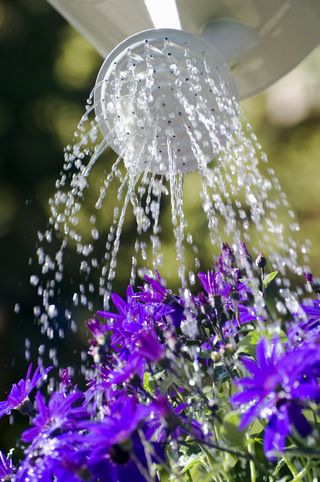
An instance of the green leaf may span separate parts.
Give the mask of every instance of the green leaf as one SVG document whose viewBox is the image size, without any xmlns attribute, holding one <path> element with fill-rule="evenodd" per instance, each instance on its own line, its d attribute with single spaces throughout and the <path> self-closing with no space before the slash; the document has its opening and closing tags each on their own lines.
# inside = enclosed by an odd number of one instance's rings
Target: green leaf
<svg viewBox="0 0 320 482">
<path fill-rule="evenodd" d="M 246 447 L 245 438 L 245 433 L 239 430 L 238 425 L 239 427 L 239 415 L 234 412 L 230 412 L 225 416 L 223 420 L 223 424 L 221 428 L 221 434 L 228 445 L 242 449 Z"/>
<path fill-rule="evenodd" d="M 197 463 L 191 467 L 189 471 L 191 478 L 192 481 L 195 482 L 203 482 L 206 478 L 208 474 L 208 472 L 204 465 L 201 463 Z"/>
<path fill-rule="evenodd" d="M 274 331 L 269 329 L 266 325 L 265 329 L 259 330 L 259 333 L 256 329 L 251 331 L 245 336 L 242 338 L 238 344 L 238 349 L 236 353 L 241 354 L 244 352 L 253 356 L 255 356 L 256 349 L 256 345 L 257 345 L 261 338 L 265 338 L 271 341 L 274 336 Z M 286 333 L 282 330 L 278 330 L 278 335 L 282 343 L 286 343 L 287 339 Z"/>
<path fill-rule="evenodd" d="M 230 379 L 230 376 L 228 372 L 224 366 L 223 365 L 219 365 L 214 368 L 213 378 L 215 384 L 219 386 L 229 379 Z"/>
<path fill-rule="evenodd" d="M 256 346 L 259 341 L 262 335 L 255 330 L 253 330 L 243 337 L 238 344 L 238 350 L 244 351 L 249 354 L 254 355 L 256 350 Z"/>
<path fill-rule="evenodd" d="M 143 383 L 143 387 L 149 394 L 154 395 L 154 393 L 152 389 L 150 384 L 151 382 L 151 374 L 149 372 L 145 372 L 144 375 Z"/>
<path fill-rule="evenodd" d="M 270 273 L 264 278 L 263 283 L 264 288 L 266 289 L 269 285 L 276 277 L 278 275 L 278 271 L 274 271 Z"/>
<path fill-rule="evenodd" d="M 196 454 L 192 454 L 191 456 L 187 457 L 186 456 L 184 460 L 181 456 L 179 462 L 179 466 L 182 462 L 183 467 L 181 467 L 181 474 L 184 474 L 191 469 L 194 465 L 201 464 L 202 462 L 202 455 Z"/>
<path fill-rule="evenodd" d="M 252 436 L 260 434 L 264 429 L 265 428 L 258 419 L 254 421 L 254 423 L 250 426 L 250 430 L 249 428 L 248 433 Z M 257 441 L 261 442 L 261 439 L 256 437 L 252 440 Z"/>
</svg>

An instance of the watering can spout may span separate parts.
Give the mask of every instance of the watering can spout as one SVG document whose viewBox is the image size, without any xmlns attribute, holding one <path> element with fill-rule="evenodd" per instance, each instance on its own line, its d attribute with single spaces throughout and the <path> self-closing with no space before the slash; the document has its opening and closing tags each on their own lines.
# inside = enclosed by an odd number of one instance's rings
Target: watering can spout
<svg viewBox="0 0 320 482">
<path fill-rule="evenodd" d="M 320 0 L 235 0 L 231 1 L 211 0 L 152 0 L 47 0 L 86 38 L 91 42 L 102 56 L 106 57 L 114 47 L 128 37 L 144 30 L 166 28 L 175 28 L 199 36 L 218 50 L 230 64 L 235 80 L 239 98 L 249 97 L 261 91 L 291 70 L 312 50 L 320 43 Z"/>
</svg>

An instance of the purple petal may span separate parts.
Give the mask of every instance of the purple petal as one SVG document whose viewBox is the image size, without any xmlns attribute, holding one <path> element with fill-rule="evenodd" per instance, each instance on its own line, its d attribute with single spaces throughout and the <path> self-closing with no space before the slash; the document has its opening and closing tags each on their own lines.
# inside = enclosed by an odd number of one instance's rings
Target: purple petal
<svg viewBox="0 0 320 482">
<path fill-rule="evenodd" d="M 236 394 L 232 396 L 230 400 L 233 406 L 238 406 L 244 404 L 250 403 L 251 402 L 255 399 L 257 398 L 257 390 L 246 390 L 244 391 Z"/>
<path fill-rule="evenodd" d="M 267 343 L 266 339 L 262 338 L 258 343 L 256 347 L 256 357 L 258 366 L 262 369 L 266 369 L 268 365 L 267 359 L 266 357 L 267 347 Z"/>
<path fill-rule="evenodd" d="M 286 437 L 290 434 L 290 426 L 289 419 L 287 411 L 287 407 L 284 406 L 280 412 L 272 416 L 264 432 L 263 445 L 264 451 L 266 455 L 269 460 L 274 460 L 275 456 L 271 452 L 283 452 L 285 448 Z"/>
<path fill-rule="evenodd" d="M 306 437 L 307 436 L 312 432 L 312 428 L 311 426 L 303 414 L 301 408 L 294 404 L 290 404 L 288 407 L 288 414 L 291 422 L 295 428 L 302 437 Z"/>
<path fill-rule="evenodd" d="M 4 401 L 0 402 L 0 418 L 6 415 L 10 414 L 11 410 L 10 405 L 7 401 Z"/>
<path fill-rule="evenodd" d="M 111 295 L 112 301 L 114 305 L 119 312 L 121 314 L 124 316 L 126 315 L 128 310 L 128 306 L 127 303 L 117 294 L 115 293 Z"/>
<path fill-rule="evenodd" d="M 256 362 L 251 359 L 247 357 L 241 357 L 241 362 L 250 373 L 255 376 L 259 376 L 261 372 Z"/>
<path fill-rule="evenodd" d="M 296 388 L 294 388 L 293 393 L 295 398 L 306 399 L 312 399 L 318 401 L 320 397 L 320 387 L 314 384 L 310 383 L 303 383 L 305 384 L 301 384 Z"/>
<path fill-rule="evenodd" d="M 260 399 L 249 408 L 246 413 L 242 415 L 239 425 L 239 429 L 242 430 L 244 429 L 258 416 L 263 405 L 264 400 Z"/>
</svg>

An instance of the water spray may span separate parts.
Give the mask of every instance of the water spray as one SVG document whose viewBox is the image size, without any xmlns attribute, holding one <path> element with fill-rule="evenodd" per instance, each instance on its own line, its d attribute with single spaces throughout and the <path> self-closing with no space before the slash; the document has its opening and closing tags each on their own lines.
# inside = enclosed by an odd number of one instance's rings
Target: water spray
<svg viewBox="0 0 320 482">
<path fill-rule="evenodd" d="M 71 246 L 73 262 L 78 264 L 81 281 L 76 289 L 71 303 L 76 306 L 82 305 L 91 313 L 98 304 L 108 308 L 120 252 L 121 236 L 128 211 L 132 210 L 136 223 L 136 237 L 126 249 L 130 282 L 133 286 L 139 277 L 168 265 L 163 248 L 168 241 L 175 245 L 168 264 L 176 274 L 182 290 L 196 284 L 196 274 L 201 266 L 201 255 L 208 247 L 194 228 L 190 213 L 185 212 L 185 195 L 200 197 L 202 206 L 196 217 L 205 224 L 213 254 L 226 239 L 235 248 L 241 240 L 253 243 L 253 254 L 264 250 L 274 268 L 282 272 L 302 273 L 302 263 L 307 264 L 307 251 L 294 237 L 299 227 L 273 170 L 259 167 L 268 160 L 239 106 L 239 100 L 259 92 L 287 72 L 320 42 L 320 5 L 318 1 L 245 1 L 221 2 L 217 1 L 131 0 L 49 0 L 58 10 L 106 56 L 72 144 L 66 148 L 63 169 L 50 205 L 51 213 L 48 230 L 40 236 L 37 254 L 42 276 L 36 278 L 42 306 L 37 308 L 44 331 L 50 332 L 56 318 L 56 293 L 65 273 L 66 252 Z M 94 171 L 108 146 L 117 156 L 113 163 L 102 161 L 103 175 L 96 177 Z M 194 192 L 184 192 L 188 173 L 199 186 Z M 101 183 L 96 193 L 88 195 L 91 178 Z M 82 232 L 81 223 L 88 211 L 89 237 Z M 163 231 L 163 205 L 172 209 Z M 50 256 L 52 238 L 60 241 L 58 252 Z M 109 217 L 107 226 L 98 223 L 100 209 Z M 296 32 L 308 28 L 308 35 L 297 38 Z M 288 221 L 284 226 L 282 215 L 289 212 Z M 165 18 L 159 9 L 159 3 L 166 13 Z M 72 319 L 68 308 L 66 318 Z"/>
</svg>

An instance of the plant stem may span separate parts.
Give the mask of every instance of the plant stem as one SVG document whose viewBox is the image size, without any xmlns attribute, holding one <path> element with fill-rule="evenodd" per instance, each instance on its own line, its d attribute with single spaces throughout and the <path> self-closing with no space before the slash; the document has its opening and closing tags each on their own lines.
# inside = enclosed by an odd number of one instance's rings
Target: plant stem
<svg viewBox="0 0 320 482">
<path fill-rule="evenodd" d="M 247 448 L 248 446 L 248 453 L 253 457 L 249 462 L 250 472 L 251 478 L 251 482 L 256 482 L 256 470 L 254 462 L 255 451 L 254 448 L 254 443 L 250 443 L 248 439 Z"/>
<path fill-rule="evenodd" d="M 189 469 L 187 472 L 187 474 L 189 482 L 193 482 L 190 471 Z"/>
<path fill-rule="evenodd" d="M 299 481 L 303 480 L 304 476 L 307 475 L 308 470 L 309 468 L 310 462 L 298 473 L 297 474 L 292 480 L 292 482 L 301 482 Z"/>
<path fill-rule="evenodd" d="M 288 457 L 284 456 L 283 457 L 283 458 L 286 464 L 294 478 L 298 475 L 298 473 L 294 465 L 290 459 Z"/>
</svg>

